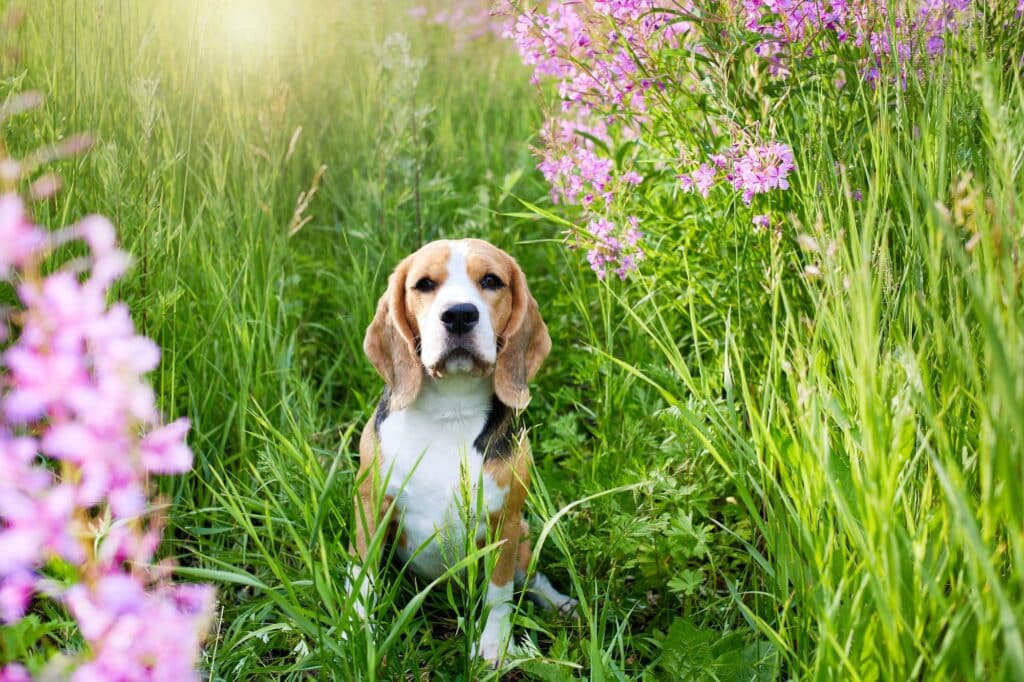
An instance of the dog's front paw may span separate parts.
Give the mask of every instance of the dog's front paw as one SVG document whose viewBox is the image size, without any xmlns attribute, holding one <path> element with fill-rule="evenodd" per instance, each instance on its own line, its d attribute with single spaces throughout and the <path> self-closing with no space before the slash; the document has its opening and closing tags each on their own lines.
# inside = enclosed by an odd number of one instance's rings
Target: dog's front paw
<svg viewBox="0 0 1024 682">
<path fill-rule="evenodd" d="M 508 663 L 510 656 L 522 655 L 525 652 L 515 643 L 511 637 L 504 641 L 493 639 L 482 638 L 477 649 L 477 654 L 479 658 L 485 661 L 493 668 L 497 669 L 500 665 Z"/>
<path fill-rule="evenodd" d="M 373 606 L 374 591 L 371 576 L 360 568 L 353 571 L 354 575 L 346 578 L 344 588 L 351 601 L 351 623 L 347 629 L 356 630 L 360 627 L 367 629 L 372 632 L 369 614 Z M 341 632 L 341 637 L 345 642 L 349 640 L 348 632 L 344 628 Z M 358 590 L 355 588 L 358 583 Z"/>
<path fill-rule="evenodd" d="M 531 581 L 526 591 L 528 598 L 542 608 L 548 611 L 553 611 L 565 617 L 579 617 L 577 612 L 578 600 L 570 597 L 557 590 L 543 573 L 538 572 Z"/>
<path fill-rule="evenodd" d="M 511 583 L 506 587 L 498 588 L 490 587 L 488 595 L 492 604 L 481 634 L 478 646 L 478 655 L 496 668 L 500 662 L 505 656 L 511 637 L 511 605 L 508 600 L 511 595 L 512 587 Z"/>
<path fill-rule="evenodd" d="M 506 652 L 506 647 L 498 639 L 484 638 L 482 637 L 478 647 L 478 656 L 485 661 L 492 667 L 496 668 Z"/>
<path fill-rule="evenodd" d="M 563 617 L 570 617 L 578 619 L 579 617 L 578 607 L 579 603 L 576 599 L 563 595 L 564 599 L 563 601 L 554 603 L 554 609 Z"/>
</svg>

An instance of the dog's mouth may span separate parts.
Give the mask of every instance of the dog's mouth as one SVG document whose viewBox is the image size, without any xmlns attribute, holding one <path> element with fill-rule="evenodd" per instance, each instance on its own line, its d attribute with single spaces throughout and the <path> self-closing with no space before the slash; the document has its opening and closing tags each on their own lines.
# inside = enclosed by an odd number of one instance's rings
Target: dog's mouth
<svg viewBox="0 0 1024 682">
<path fill-rule="evenodd" d="M 454 374 L 464 374 L 481 377 L 489 375 L 493 370 L 493 363 L 487 361 L 480 357 L 476 350 L 460 344 L 452 347 L 444 353 L 440 360 L 428 368 L 428 373 L 435 379 Z"/>
</svg>

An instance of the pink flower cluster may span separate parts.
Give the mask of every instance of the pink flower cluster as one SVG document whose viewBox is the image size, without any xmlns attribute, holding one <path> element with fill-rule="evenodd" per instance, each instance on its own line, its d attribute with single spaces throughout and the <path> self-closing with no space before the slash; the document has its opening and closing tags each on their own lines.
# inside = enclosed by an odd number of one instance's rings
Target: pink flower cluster
<svg viewBox="0 0 1024 682">
<path fill-rule="evenodd" d="M 742 194 L 743 202 L 749 205 L 756 194 L 763 194 L 775 189 L 784 190 L 789 188 L 788 175 L 796 168 L 792 150 L 788 145 L 780 142 L 760 143 L 744 148 L 736 144 L 724 154 L 717 154 L 710 157 L 710 163 L 702 163 L 696 170 L 678 176 L 682 188 L 687 191 L 696 191 L 706 198 L 714 185 L 720 182 L 727 183 Z"/>
<path fill-rule="evenodd" d="M 901 3 L 889 3 L 876 0 L 744 0 L 736 3 L 745 27 L 766 37 L 755 49 L 758 54 L 772 63 L 771 71 L 775 76 L 789 76 L 793 59 L 801 56 L 834 51 L 834 43 L 849 45 L 867 52 L 861 63 L 861 72 L 869 83 L 875 83 L 889 62 L 896 63 L 899 81 L 905 86 L 910 73 L 922 75 L 927 62 L 943 54 L 947 36 L 955 34 L 970 18 L 971 0 L 920 0 Z"/>
<path fill-rule="evenodd" d="M 533 68 L 533 82 L 550 78 L 557 79 L 562 110 L 547 120 L 540 134 L 544 143 L 538 167 L 550 185 L 553 202 L 582 207 L 582 223 L 588 226 L 576 235 L 577 242 L 588 245 L 588 262 L 602 280 L 610 270 L 624 279 L 643 257 L 640 232 L 634 227 L 622 229 L 609 217 L 644 178 L 625 157 L 613 162 L 610 151 L 617 144 L 638 139 L 650 92 L 665 87 L 663 82 L 647 74 L 648 56 L 653 49 L 674 45 L 681 25 L 668 22 L 666 15 L 651 12 L 653 0 L 596 0 L 592 3 L 550 1 L 520 13 L 508 37 L 514 40 L 525 63 Z"/>
<path fill-rule="evenodd" d="M 638 227 L 639 220 L 631 215 L 627 220 L 629 227 L 622 232 L 610 221 L 599 218 L 592 220 L 587 227 L 589 233 L 587 259 L 592 269 L 601 280 L 605 279 L 610 271 L 615 273 L 621 280 L 625 280 L 628 274 L 636 269 L 638 264 L 645 256 L 640 243 L 643 236 Z"/>
<path fill-rule="evenodd" d="M 51 234 L 32 224 L 18 195 L 0 195 L 0 279 L 13 281 L 22 309 L 0 314 L 0 341 L 12 342 L 0 358 L 0 618 L 9 623 L 21 619 L 36 594 L 63 602 L 77 621 L 90 652 L 69 676 L 76 682 L 107 680 L 198 680 L 195 667 L 214 602 L 211 587 L 170 584 L 168 564 L 153 565 L 162 528 L 159 519 L 147 511 L 148 476 L 189 471 L 193 456 L 185 442 L 188 420 L 162 423 L 152 390 L 142 376 L 157 366 L 160 350 L 148 339 L 137 334 L 125 304 L 106 305 L 109 288 L 128 266 L 128 255 L 116 248 L 113 226 L 97 216 Z M 89 253 L 44 276 L 41 263 L 56 245 L 81 240 Z M 54 562 L 77 567 L 77 580 L 68 588 L 47 577 Z M 0 679 L 18 679 L 24 670 L 17 666 L 0 671 Z"/>
<path fill-rule="evenodd" d="M 678 45 L 677 35 L 687 30 L 687 24 L 670 22 L 667 14 L 652 11 L 657 7 L 653 0 L 595 0 L 591 3 L 552 0 L 520 14 L 508 36 L 514 40 L 525 63 L 533 67 L 535 83 L 546 76 L 559 79 L 559 92 L 566 110 L 576 107 L 583 111 L 597 110 L 608 114 L 622 109 L 641 115 L 646 109 L 645 92 L 665 84 L 647 74 L 651 51 Z"/>
<path fill-rule="evenodd" d="M 947 50 L 947 40 L 971 21 L 975 11 L 972 0 L 906 0 L 895 4 L 873 0 L 728 0 L 722 3 L 698 3 L 691 0 L 540 0 L 519 9 L 514 28 L 508 32 L 536 81 L 554 80 L 561 104 L 543 126 L 539 168 L 550 185 L 554 202 L 581 207 L 579 224 L 589 224 L 588 234 L 597 235 L 618 216 L 630 213 L 631 186 L 643 180 L 632 168 L 641 156 L 654 176 L 681 163 L 685 172 L 676 176 L 684 189 L 707 196 L 715 185 L 734 188 L 749 205 L 757 195 L 786 190 L 795 165 L 790 146 L 772 138 L 750 139 L 750 113 L 715 108 L 716 84 L 726 76 L 715 55 L 740 54 L 749 43 L 774 77 L 789 77 L 805 57 L 828 56 L 830 64 L 859 73 L 871 84 L 887 73 L 904 84 Z M 683 113 L 678 100 L 689 93 L 704 98 L 698 104 L 705 117 Z M 696 147 L 713 139 L 729 150 L 700 160 Z M 601 275 L 604 255 L 608 251 L 597 238 L 591 251 L 591 266 Z M 773 121 L 760 121 L 761 128 L 770 128 Z M 843 87 L 845 76 L 837 78 L 837 87 Z"/>
<path fill-rule="evenodd" d="M 616 172 L 613 161 L 601 153 L 594 141 L 605 142 L 609 139 L 607 128 L 598 121 L 596 125 L 588 125 L 584 119 L 574 124 L 566 119 L 552 119 L 540 135 L 546 145 L 541 153 L 542 160 L 537 166 L 550 185 L 553 202 L 582 206 L 592 210 L 611 203 L 618 191 L 642 183 L 643 177 L 634 170 Z"/>
<path fill-rule="evenodd" d="M 465 47 L 467 43 L 489 37 L 500 37 L 509 30 L 512 24 L 509 8 L 500 9 L 501 2 L 487 3 L 476 0 L 438 0 L 414 6 L 409 13 L 412 18 L 423 20 L 429 23 L 450 28 L 457 48 Z"/>
</svg>

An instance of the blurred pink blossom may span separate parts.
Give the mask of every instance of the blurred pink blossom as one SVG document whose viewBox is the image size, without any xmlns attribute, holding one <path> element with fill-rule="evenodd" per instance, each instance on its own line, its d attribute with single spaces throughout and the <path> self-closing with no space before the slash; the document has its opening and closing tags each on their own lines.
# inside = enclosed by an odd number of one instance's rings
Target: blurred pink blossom
<svg viewBox="0 0 1024 682">
<path fill-rule="evenodd" d="M 46 234 L 28 221 L 22 201 L 15 195 L 7 194 L 0 197 L 0 278 L 9 277 L 11 267 L 19 267 L 25 264 L 26 260 L 40 248 Z"/>
<path fill-rule="evenodd" d="M 0 195 L 0 279 L 15 279 L 21 311 L 0 321 L 13 323 L 14 334 L 0 357 L 0 617 L 5 623 L 20 620 L 36 595 L 53 597 L 67 605 L 90 649 L 70 675 L 74 682 L 109 680 L 195 680 L 200 644 L 213 610 L 213 590 L 207 586 L 168 584 L 167 566 L 152 566 L 159 543 L 160 520 L 146 511 L 149 475 L 187 472 L 193 456 L 185 440 L 190 423 L 184 418 L 165 424 L 156 408 L 154 392 L 143 376 L 158 365 L 160 351 L 152 341 L 137 334 L 125 304 L 106 304 L 110 286 L 126 269 L 129 257 L 117 248 L 114 227 L 103 217 L 90 217 L 73 226 L 50 234 L 30 222 L 19 196 Z M 84 242 L 90 254 L 44 276 L 39 267 L 53 246 L 74 239 Z M 78 567 L 77 581 L 67 588 L 43 587 L 42 572 L 56 559 Z M 10 665 L 0 670 L 0 682 L 30 679 L 25 667 Z M 95 537 L 105 518 L 117 521 L 102 538 Z"/>
<path fill-rule="evenodd" d="M 13 663 L 0 668 L 0 682 L 30 682 L 31 678 L 26 668 L 20 664 Z"/>
</svg>

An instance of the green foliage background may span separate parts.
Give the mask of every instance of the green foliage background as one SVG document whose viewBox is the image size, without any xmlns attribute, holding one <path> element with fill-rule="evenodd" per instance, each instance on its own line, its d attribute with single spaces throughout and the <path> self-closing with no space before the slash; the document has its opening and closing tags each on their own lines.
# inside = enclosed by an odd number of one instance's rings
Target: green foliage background
<svg viewBox="0 0 1024 682">
<path fill-rule="evenodd" d="M 750 55 L 723 55 L 723 96 L 756 114 L 768 93 L 781 105 L 771 114 L 799 157 L 794 187 L 771 208 L 783 226 L 781 237 L 752 234 L 749 211 L 723 196 L 681 196 L 668 181 L 649 180 L 630 201 L 641 208 L 651 252 L 637 279 L 598 284 L 581 256 L 559 241 L 565 215 L 550 209 L 532 151 L 543 101 L 509 46 L 489 40 L 456 42 L 449 30 L 409 18 L 406 3 L 313 2 L 243 3 L 39 0 L 28 5 L 25 25 L 6 33 L 0 97 L 33 88 L 47 93 L 45 109 L 13 119 L 2 138 L 15 156 L 83 130 L 96 134 L 90 153 L 56 164 L 66 189 L 35 212 L 43 224 L 64 224 L 92 212 L 112 216 L 137 263 L 119 289 L 143 331 L 165 349 L 157 384 L 163 410 L 193 419 L 194 473 L 159 483 L 171 502 L 169 550 L 181 563 L 181 577 L 217 583 L 222 607 L 203 662 L 211 679 L 472 679 L 493 675 L 470 657 L 481 595 L 474 581 L 430 589 L 386 560 L 377 630 L 346 639 L 352 603 L 343 589 L 357 434 L 376 401 L 381 383 L 362 356 L 361 339 L 391 266 L 425 240 L 466 235 L 484 237 L 513 252 L 524 266 L 555 341 L 529 407 L 539 481 L 529 504 L 535 534 L 550 521 L 541 555 L 548 574 L 583 601 L 580 621 L 564 623 L 523 603 L 516 622 L 525 653 L 511 679 L 1018 678 L 1023 675 L 1024 475 L 1024 342 L 1021 295 L 1023 89 L 1020 80 L 1020 44 L 994 14 L 978 28 L 978 49 L 961 49 L 930 78 L 907 89 L 852 87 L 837 98 L 828 68 L 785 93 L 740 78 Z M 65 621 L 44 607 L 0 637 L 0 661 L 36 657 L 76 641 Z M 296 232 L 293 213 L 322 165 L 327 168 Z M 708 102 L 680 100 L 679 120 L 702 115 Z"/>
</svg>

